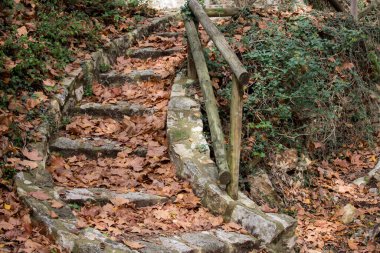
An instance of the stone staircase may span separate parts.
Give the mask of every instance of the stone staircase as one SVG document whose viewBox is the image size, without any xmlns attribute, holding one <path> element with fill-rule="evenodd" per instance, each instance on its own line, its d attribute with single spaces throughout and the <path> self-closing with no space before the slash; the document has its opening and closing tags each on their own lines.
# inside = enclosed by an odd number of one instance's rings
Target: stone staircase
<svg viewBox="0 0 380 253">
<path fill-rule="evenodd" d="M 33 169 L 21 171 L 15 176 L 15 186 L 19 197 L 30 210 L 32 222 L 40 227 L 60 245 L 65 252 L 135 252 L 255 252 L 263 247 L 272 252 L 293 252 L 296 221 L 291 217 L 283 214 L 262 212 L 260 208 L 241 192 L 238 200 L 231 199 L 217 180 L 217 167 L 210 157 L 210 151 L 203 133 L 201 102 L 197 96 L 197 83 L 178 72 L 174 79 L 175 71 L 184 59 L 184 42 L 152 47 L 149 42 L 150 36 L 161 37 L 162 44 L 170 39 L 182 40 L 184 31 L 179 29 L 177 16 L 171 15 L 150 19 L 147 23 L 127 34 L 110 42 L 103 48 L 91 54 L 91 59 L 85 61 L 60 82 L 60 91 L 50 99 L 46 115 L 49 120 L 40 125 L 36 130 L 40 138 L 33 143 L 29 143 L 27 148 L 38 153 L 39 158 Z M 160 228 L 156 230 L 151 229 L 149 233 L 132 232 L 132 220 L 119 215 L 121 211 L 130 213 L 138 226 L 151 214 L 142 210 L 160 210 L 165 207 L 176 208 L 181 211 L 187 199 L 176 202 L 180 194 L 189 199 L 197 199 L 195 208 L 188 212 L 203 211 L 202 216 L 183 216 L 187 224 L 209 222 L 207 226 L 179 226 L 169 233 Z M 82 217 L 80 212 L 87 207 L 108 208 L 113 207 L 113 224 L 97 228 L 97 219 L 94 223 Z M 80 124 L 96 123 L 98 127 L 105 127 L 107 133 L 99 134 L 97 128 L 71 128 L 77 124 L 77 118 Z M 107 233 L 107 228 L 123 223 L 121 238 Z M 119 125 L 123 130 L 116 135 L 108 134 L 108 123 Z M 92 87 L 95 95 L 83 97 L 86 87 Z M 64 122 L 69 123 L 65 128 L 57 133 L 56 126 Z M 133 131 L 128 122 L 133 120 L 139 130 Z M 112 98 L 108 96 L 111 90 L 123 96 Z M 171 64 L 170 68 L 156 69 L 157 61 L 159 66 Z M 139 247 L 128 244 L 125 240 L 137 243 Z M 133 162 L 124 162 L 123 158 L 132 158 Z M 212 225 L 211 219 L 218 220 L 217 225 Z M 127 206 L 113 204 L 115 200 Z M 174 222 L 171 215 L 167 222 Z M 102 72 L 107 65 L 107 73 Z"/>
<path fill-rule="evenodd" d="M 92 228 L 79 230 L 75 227 L 76 219 L 71 213 L 67 205 L 72 204 L 82 205 L 87 202 L 100 205 L 105 205 L 115 198 L 124 199 L 130 204 L 134 204 L 136 208 L 158 205 L 171 201 L 170 198 L 149 193 L 142 187 L 137 187 L 137 191 L 133 192 L 120 193 L 103 187 L 67 187 L 59 184 L 48 191 L 52 198 L 66 204 L 64 208 L 57 209 L 41 203 L 29 203 L 37 208 L 36 212 L 41 214 L 39 218 L 52 225 L 48 228 L 54 234 L 56 239 L 63 247 L 72 252 L 143 252 L 147 253 L 174 252 L 250 252 L 260 246 L 259 240 L 252 236 L 223 230 L 219 228 L 206 231 L 191 231 L 177 235 L 163 236 L 142 237 L 137 242 L 144 246 L 139 249 L 133 249 L 121 243 L 112 241 L 99 231 Z M 96 159 L 105 157 L 114 158 L 120 153 L 135 146 L 127 141 L 122 142 L 111 138 L 105 138 L 90 134 L 84 135 L 79 134 L 74 136 L 66 131 L 61 131 L 50 143 L 50 152 L 55 152 L 67 159 L 74 156 L 85 155 L 92 165 L 100 162 Z M 70 110 L 69 116 L 87 116 L 104 120 L 112 119 L 121 122 L 125 116 L 131 117 L 153 115 L 158 112 L 165 113 L 166 107 L 160 110 L 153 107 L 147 107 L 141 104 L 122 100 L 111 103 L 92 102 L 91 99 L 85 99 Z M 141 82 L 162 80 L 161 76 L 151 69 L 136 69 L 126 75 L 115 70 L 100 74 L 100 84 L 111 87 L 119 87 L 125 84 L 134 85 L 138 88 Z M 132 58 L 147 59 L 153 61 L 161 57 L 182 53 L 186 49 L 182 48 L 159 49 L 155 48 L 141 48 L 127 51 L 127 56 Z M 136 157 L 147 157 L 147 146 L 138 146 L 128 153 Z M 58 219 L 46 221 L 46 217 L 40 212 L 44 209 L 48 209 L 47 213 L 53 211 L 58 215 Z M 178 37 L 179 33 L 167 32 L 162 32 L 155 35 L 166 37 Z M 20 184 L 28 185 L 28 178 L 19 177 Z M 92 168 L 84 165 L 82 172 Z M 31 186 L 33 191 L 39 190 Z M 159 130 L 164 133 L 166 129 Z M 28 200 L 34 202 L 33 198 Z"/>
</svg>

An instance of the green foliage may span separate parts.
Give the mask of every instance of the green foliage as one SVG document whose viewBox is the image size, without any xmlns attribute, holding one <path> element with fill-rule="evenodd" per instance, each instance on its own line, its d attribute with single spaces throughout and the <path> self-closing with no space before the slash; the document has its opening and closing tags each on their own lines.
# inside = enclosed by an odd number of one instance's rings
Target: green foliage
<svg viewBox="0 0 380 253">
<path fill-rule="evenodd" d="M 15 168 L 8 167 L 4 167 L 1 165 L 4 165 L 0 163 L 0 169 L 2 169 L 2 174 L 3 172 L 2 178 L 6 180 L 11 180 L 16 175 L 17 171 Z"/>
<path fill-rule="evenodd" d="M 101 73 L 105 73 L 108 72 L 111 68 L 112 67 L 108 64 L 101 63 L 99 66 L 99 70 Z"/>
<path fill-rule="evenodd" d="M 75 203 L 71 203 L 67 205 L 72 209 L 79 211 L 81 208 L 81 206 L 79 204 Z"/>
<path fill-rule="evenodd" d="M 8 78 L 0 78 L 0 87 L 8 93 L 16 93 L 21 90 L 27 90 L 31 91 L 43 89 L 42 82 L 48 78 L 53 78 L 60 79 L 57 77 L 53 77 L 49 74 L 49 70 L 53 69 L 62 71 L 66 65 L 74 60 L 74 50 L 84 46 L 90 51 L 96 50 L 100 44 L 100 31 L 107 25 L 117 25 L 127 17 L 136 16 L 136 21 L 142 20 L 144 16 L 153 14 L 153 11 L 147 7 L 146 0 L 132 0 L 127 3 L 122 0 L 70 0 L 66 1 L 60 0 L 36 0 L 35 15 L 31 23 L 36 28 L 28 29 L 28 34 L 20 37 L 17 30 L 19 27 L 15 26 L 11 26 L 4 28 L 6 41 L 0 47 L 0 75 Z M 16 62 L 15 67 L 10 69 L 6 69 L 6 61 Z M 14 0 L 8 0 L 0 2 L 0 7 L 9 6 L 8 2 L 14 4 Z M 25 10 L 24 2 L 19 2 L 17 6 L 21 13 Z M 3 28 L 2 22 L 0 18 L 0 28 Z M 45 91 L 50 91 L 46 87 Z"/>
<path fill-rule="evenodd" d="M 89 97 L 93 95 L 93 89 L 91 84 L 87 85 L 85 85 L 84 88 L 84 96 Z"/>
<path fill-rule="evenodd" d="M 242 56 L 243 63 L 252 75 L 254 82 L 248 86 L 246 91 L 249 95 L 244 104 L 244 124 L 245 140 L 250 139 L 253 144 L 250 148 L 243 149 L 243 156 L 264 157 L 269 153 L 278 150 L 279 144 L 283 147 L 307 147 L 314 142 L 323 142 L 328 149 L 352 140 L 349 135 L 359 138 L 368 138 L 372 137 L 371 121 L 375 116 L 375 110 L 371 111 L 370 91 L 376 86 L 372 75 L 379 61 L 375 53 L 370 58 L 373 66 L 368 66 L 367 54 L 362 50 L 366 37 L 365 33 L 353 26 L 335 19 L 323 22 L 316 18 L 305 16 L 295 16 L 286 22 L 276 17 L 265 23 L 267 28 L 260 28 L 256 25 L 252 25 L 250 30 L 244 36 L 242 41 L 247 49 Z M 216 56 L 209 64 L 210 71 L 224 73 L 219 69 L 225 64 L 218 62 L 220 57 Z M 221 30 L 233 36 L 240 23 L 234 22 Z M 245 13 L 248 23 L 255 23 L 262 20 L 259 16 Z M 228 99 L 230 95 L 230 87 L 227 85 L 218 93 Z"/>
<path fill-rule="evenodd" d="M 0 3 L 0 7 L 5 8 L 3 9 L 8 8 L 13 8 L 14 6 L 14 0 L 2 0 Z"/>
</svg>

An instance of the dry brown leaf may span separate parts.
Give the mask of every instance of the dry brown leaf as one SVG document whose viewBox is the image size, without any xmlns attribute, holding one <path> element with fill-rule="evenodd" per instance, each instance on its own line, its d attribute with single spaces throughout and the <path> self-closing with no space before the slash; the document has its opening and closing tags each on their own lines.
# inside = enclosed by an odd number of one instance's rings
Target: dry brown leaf
<svg viewBox="0 0 380 253">
<path fill-rule="evenodd" d="M 20 165 L 27 168 L 34 169 L 38 167 L 38 163 L 34 161 L 25 160 L 21 160 L 17 163 Z"/>
<path fill-rule="evenodd" d="M 133 249 L 140 249 L 145 247 L 145 246 L 138 242 L 133 241 L 123 240 L 124 243 L 129 247 Z"/>
<path fill-rule="evenodd" d="M 358 247 L 358 243 L 354 241 L 356 240 L 353 239 L 349 239 L 347 242 L 350 249 L 352 250 L 356 250 L 360 249 Z"/>
<path fill-rule="evenodd" d="M 64 205 L 64 204 L 56 200 L 53 200 L 49 203 L 51 203 L 51 207 L 56 208 L 58 209 L 63 207 Z"/>
<path fill-rule="evenodd" d="M 35 191 L 33 192 L 29 192 L 29 195 L 39 200 L 47 200 L 52 198 L 49 195 L 42 191 Z"/>
<path fill-rule="evenodd" d="M 22 151 L 22 154 L 27 158 L 30 160 L 35 161 L 41 161 L 43 159 L 39 154 L 37 150 L 32 150 L 30 151 L 26 148 L 25 147 Z"/>
<path fill-rule="evenodd" d="M 14 229 L 14 225 L 8 222 L 4 221 L 0 221 L 0 230 L 10 230 Z"/>
<path fill-rule="evenodd" d="M 78 219 L 76 225 L 77 228 L 84 228 L 88 226 L 87 223 L 80 219 Z"/>
<path fill-rule="evenodd" d="M 49 210 L 49 214 L 51 218 L 55 219 L 59 217 L 55 212 L 51 210 L 50 212 Z"/>
<path fill-rule="evenodd" d="M 28 33 L 26 26 L 23 26 L 17 29 L 17 33 L 20 37 L 24 35 L 27 35 Z"/>
<path fill-rule="evenodd" d="M 111 203 L 118 207 L 126 204 L 130 203 L 130 201 L 128 199 L 120 197 L 116 197 L 111 199 L 110 198 Z"/>
</svg>

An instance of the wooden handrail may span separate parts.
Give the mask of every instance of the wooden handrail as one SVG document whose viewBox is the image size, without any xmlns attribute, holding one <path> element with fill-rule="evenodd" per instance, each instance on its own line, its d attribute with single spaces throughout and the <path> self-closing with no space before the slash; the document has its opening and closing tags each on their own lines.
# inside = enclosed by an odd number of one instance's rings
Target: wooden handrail
<svg viewBox="0 0 380 253">
<path fill-rule="evenodd" d="M 197 19 L 196 22 L 200 22 L 207 33 L 221 53 L 224 58 L 230 66 L 233 72 L 232 79 L 230 118 L 230 135 L 228 157 L 226 156 L 223 131 L 222 130 L 217 105 L 202 48 L 197 31 L 198 25 L 194 25 L 194 21 L 186 17 L 184 18 L 186 31 L 188 36 L 188 44 L 191 50 L 189 55 L 188 74 L 189 77 L 194 77 L 194 68 L 195 68 L 202 91 L 205 102 L 206 109 L 211 135 L 215 158 L 219 171 L 219 181 L 223 184 L 228 181 L 227 190 L 232 199 L 238 200 L 240 158 L 241 148 L 242 123 L 243 101 L 243 85 L 248 83 L 249 79 L 249 74 L 244 67 L 233 50 L 229 46 L 222 33 L 217 29 L 199 3 L 195 0 L 189 0 L 188 4 L 192 12 Z"/>
<path fill-rule="evenodd" d="M 185 26 L 190 47 L 198 78 L 202 91 L 204 99 L 207 116 L 210 129 L 212 142 L 216 163 L 219 170 L 219 179 L 220 183 L 225 185 L 229 183 L 231 179 L 231 175 L 228 167 L 227 158 L 224 142 L 225 141 L 217 106 L 206 62 L 204 56 L 201 44 L 196 27 L 192 19 L 191 21 L 185 17 Z"/>
<path fill-rule="evenodd" d="M 241 147 L 242 123 L 243 101 L 243 85 L 240 84 L 235 75 L 233 75 L 232 80 L 231 94 L 230 117 L 230 141 L 229 158 L 228 162 L 231 174 L 231 181 L 227 188 L 227 191 L 231 198 L 238 200 L 239 178 L 240 159 Z"/>
<path fill-rule="evenodd" d="M 233 50 L 229 46 L 226 40 L 223 35 L 212 22 L 197 0 L 189 0 L 188 4 L 192 12 L 197 19 L 210 37 L 225 59 L 238 79 L 239 83 L 243 84 L 247 84 L 249 80 L 249 74 L 240 61 Z"/>
</svg>

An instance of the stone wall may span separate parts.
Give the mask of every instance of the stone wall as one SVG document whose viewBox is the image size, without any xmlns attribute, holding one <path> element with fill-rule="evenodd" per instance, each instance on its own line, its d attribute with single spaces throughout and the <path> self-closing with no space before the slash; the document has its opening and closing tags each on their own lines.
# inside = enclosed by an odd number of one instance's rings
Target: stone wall
<svg viewBox="0 0 380 253">
<path fill-rule="evenodd" d="M 168 109 L 167 122 L 167 133 L 168 133 L 170 156 L 176 167 L 178 176 L 187 180 L 191 183 L 194 191 L 201 199 L 203 205 L 209 209 L 212 213 L 223 216 L 226 221 L 233 221 L 243 226 L 246 230 L 260 239 L 264 245 L 276 252 L 292 252 L 295 242 L 295 238 L 294 233 L 296 222 L 293 218 L 284 214 L 272 213 L 264 213 L 255 203 L 242 193 L 239 193 L 239 199 L 236 201 L 229 197 L 224 188 L 219 185 L 217 178 L 218 172 L 215 163 L 211 160 L 209 147 L 203 133 L 202 114 L 200 108 L 200 101 L 196 100 L 193 95 L 196 93 L 195 89 L 199 89 L 194 81 L 179 73 L 172 87 L 172 91 Z"/>
</svg>

